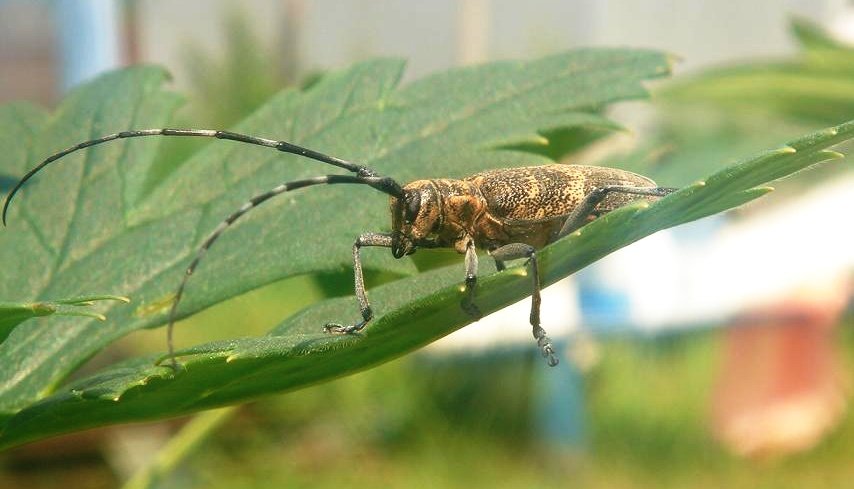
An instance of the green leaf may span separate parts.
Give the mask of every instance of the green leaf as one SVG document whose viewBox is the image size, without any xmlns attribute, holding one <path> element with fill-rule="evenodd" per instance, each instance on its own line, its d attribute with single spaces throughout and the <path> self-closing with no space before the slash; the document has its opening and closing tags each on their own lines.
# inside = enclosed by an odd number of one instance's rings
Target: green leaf
<svg viewBox="0 0 854 489">
<path fill-rule="evenodd" d="M 654 134 L 626 153 L 605 158 L 604 164 L 636 171 L 673 186 L 687 184 L 701 175 L 719 170 L 727 163 L 744 154 L 749 154 L 801 134 L 846 121 L 854 115 L 854 48 L 832 40 L 829 33 L 802 19 L 794 18 L 792 29 L 803 48 L 797 53 L 778 60 L 754 59 L 710 68 L 662 85 L 655 93 L 656 122 Z M 820 170 L 787 186 L 791 190 L 831 176 L 833 172 Z"/>
<path fill-rule="evenodd" d="M 153 358 L 136 359 L 82 381 L 18 413 L 8 421 L 0 441 L 5 447 L 50 435 L 98 425 L 171 416 L 242 401 L 273 392 L 295 389 L 355 372 L 389 360 L 427 344 L 471 322 L 458 305 L 463 297 L 461 265 L 447 267 L 381 286 L 370 292 L 378 318 L 362 335 L 337 336 L 320 333 L 323 322 L 351 317 L 356 309 L 353 298 L 331 299 L 312 306 L 283 322 L 266 337 L 240 339 L 199 346 L 183 351 L 182 366 L 177 372 L 153 365 Z M 818 162 L 842 157 L 826 148 L 854 137 L 854 121 L 804 137 L 730 167 L 652 204 L 641 201 L 614 211 L 539 252 L 543 284 L 551 284 L 614 251 L 656 231 L 719 212 L 757 198 L 771 190 L 764 184 L 802 170 Z M 530 279 L 521 265 L 484 277 L 479 281 L 477 303 L 486 314 L 523 298 L 530 293 Z"/>
<path fill-rule="evenodd" d="M 0 234 L 0 263 L 4 264 L 0 296 L 16 301 L 113 290 L 132 297 L 136 306 L 116 309 L 103 324 L 49 317 L 24 333 L 18 327 L 0 347 L 0 417 L 9 417 L 53 392 L 80 364 L 113 341 L 134 330 L 164 324 L 170 297 L 203 237 L 249 197 L 288 180 L 339 172 L 336 168 L 262 148 L 222 141 L 212 141 L 152 189 L 146 187 L 161 137 L 113 142 L 72 154 L 50 166 L 20 192 L 10 210 L 9 227 Z M 646 96 L 641 81 L 668 74 L 670 60 L 660 52 L 620 49 L 595 49 L 570 52 L 527 62 L 503 62 L 442 72 L 398 89 L 404 63 L 396 60 L 372 60 L 326 76 L 306 91 L 284 90 L 234 129 L 293 142 L 368 165 L 403 182 L 422 177 L 458 177 L 486 168 L 546 162 L 546 157 L 497 149 L 538 139 L 540 133 L 603 124 L 596 111 L 610 102 Z M 388 229 L 387 197 L 367 188 L 332 187 L 296 192 L 264 204 L 222 236 L 190 283 L 178 313 L 185 316 L 284 277 L 308 273 L 346 271 L 350 266 L 352 241 L 359 232 Z M 0 173 L 19 175 L 49 155 L 84 140 L 125 129 L 166 126 L 179 98 L 161 89 L 166 75 L 158 68 L 138 67 L 106 75 L 72 93 L 51 117 L 27 116 L 28 124 L 17 120 L 13 109 L 1 109 L 0 121 L 16 128 L 17 138 L 0 131 Z M 416 272 L 412 262 L 384 255 L 373 257 L 368 267 L 407 275 Z"/>
<path fill-rule="evenodd" d="M 806 49 L 810 51 L 823 50 L 850 50 L 850 48 L 843 43 L 835 39 L 818 24 L 804 17 L 794 16 L 790 22 L 790 29 L 793 35 L 800 44 Z"/>
<path fill-rule="evenodd" d="M 102 314 L 81 308 L 94 305 L 95 301 L 114 300 L 128 303 L 129 299 L 125 297 L 112 295 L 92 296 L 80 297 L 55 301 L 30 303 L 20 303 L 0 302 L 0 344 L 4 341 L 15 327 L 28 319 L 53 315 L 90 317 L 103 321 L 107 318 Z"/>
<path fill-rule="evenodd" d="M 854 48 L 836 41 L 818 26 L 803 19 L 793 18 L 791 30 L 803 47 L 803 53 L 783 61 L 744 62 L 737 65 L 710 69 L 670 85 L 659 93 L 665 101 L 675 108 L 705 104 L 716 110 L 725 109 L 730 119 L 736 110 L 749 114 L 772 113 L 794 121 L 802 121 L 820 125 L 837 124 L 846 120 L 854 111 Z"/>
</svg>

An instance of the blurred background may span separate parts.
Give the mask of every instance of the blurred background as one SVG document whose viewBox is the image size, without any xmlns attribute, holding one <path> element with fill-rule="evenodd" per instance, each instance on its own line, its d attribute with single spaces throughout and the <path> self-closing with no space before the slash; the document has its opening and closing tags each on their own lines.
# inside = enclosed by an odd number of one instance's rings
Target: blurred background
<svg viewBox="0 0 854 489">
<path fill-rule="evenodd" d="M 243 406 L 162 423 L 114 427 L 57 438 L 0 454 L 0 487 L 117 487 L 129 481 L 137 487 L 407 487 L 848 487 L 854 478 L 854 419 L 848 411 L 854 351 L 851 278 L 854 267 L 854 175 L 850 157 L 780 183 L 776 192 L 747 208 L 655 235 L 614 254 L 549 291 L 544 300 L 545 325 L 560 343 L 563 358 L 558 375 L 547 376 L 528 336 L 527 302 L 466 328 L 419 353 L 351 377 Z M 687 184 L 737 160 L 807 132 L 854 119 L 854 2 L 848 0 L 661 1 L 509 0 L 263 0 L 239 1 L 90 0 L 0 1 L 0 102 L 25 99 L 51 108 L 70 89 L 104 71 L 136 63 L 165 64 L 187 102 L 172 125 L 223 128 L 240 120 L 283 87 L 308 87 L 326 72 L 372 56 L 394 56 L 409 59 L 406 81 L 455 66 L 509 58 L 529 58 L 579 46 L 602 45 L 659 48 L 679 56 L 673 79 L 651 83 L 652 100 L 619 104 L 610 113 L 627 131 L 553 134 L 549 154 L 560 161 L 618 166 L 648 174 L 667 187 Z M 177 327 L 179 345 L 265 332 L 288 315 L 325 296 L 349 294 L 351 285 L 297 276 L 204 311 Z M 162 330 L 133 333 L 105 355 L 113 358 L 162 349 Z M 158 166 L 166 173 L 205 142 L 166 140 Z M 162 474 L 147 481 L 140 471 L 159 458 Z"/>
</svg>

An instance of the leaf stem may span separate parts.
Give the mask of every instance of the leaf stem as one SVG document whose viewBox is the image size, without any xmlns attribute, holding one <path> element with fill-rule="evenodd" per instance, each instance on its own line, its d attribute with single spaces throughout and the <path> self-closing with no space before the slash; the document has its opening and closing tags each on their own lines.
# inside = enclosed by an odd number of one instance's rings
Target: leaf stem
<svg viewBox="0 0 854 489">
<path fill-rule="evenodd" d="M 170 473 L 184 460 L 191 455 L 208 436 L 214 432 L 234 415 L 238 410 L 240 406 L 231 406 L 205 412 L 196 416 L 192 420 L 182 427 L 180 431 L 166 443 L 149 466 L 142 469 L 135 474 L 123 485 L 121 489 L 147 489 L 153 487 L 161 480 Z"/>
</svg>

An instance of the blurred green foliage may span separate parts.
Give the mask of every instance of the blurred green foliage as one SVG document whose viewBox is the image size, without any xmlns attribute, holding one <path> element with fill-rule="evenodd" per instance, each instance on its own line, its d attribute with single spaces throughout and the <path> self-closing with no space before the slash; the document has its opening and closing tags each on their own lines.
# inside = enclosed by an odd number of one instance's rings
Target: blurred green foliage
<svg viewBox="0 0 854 489">
<path fill-rule="evenodd" d="M 542 365 L 531 355 L 511 356 L 473 368 L 470 362 L 455 365 L 422 355 L 408 356 L 361 374 L 285 395 L 274 396 L 244 407 L 161 485 L 161 489 L 202 487 L 215 489 L 424 487 L 447 488 L 494 487 L 498 488 L 575 487 L 594 489 L 618 488 L 787 489 L 846 487 L 854 473 L 850 460 L 854 450 L 854 415 L 847 415 L 838 429 L 815 450 L 791 458 L 759 462 L 734 458 L 717 445 L 708 432 L 708 400 L 718 363 L 719 337 L 713 331 L 662 337 L 615 337 L 598 345 L 601 360 L 585 375 L 589 429 L 587 444 L 575 451 L 544 446 L 532 430 L 529 373 Z M 54 488 L 61 482 L 65 489 L 112 487 L 121 482 L 96 456 L 69 464 L 41 465 L 36 471 L 7 463 L 0 475 L 0 487 Z M 854 368 L 854 322 L 843 326 L 839 342 L 847 372 Z"/>
<path fill-rule="evenodd" d="M 544 487 L 624 488 L 770 488 L 845 487 L 854 471 L 849 462 L 854 450 L 854 416 L 848 415 L 838 430 L 815 450 L 789 459 L 758 462 L 732 457 L 714 442 L 708 430 L 708 396 L 714 385 L 720 339 L 709 331 L 675 336 L 649 338 L 615 337 L 600 345 L 602 360 L 585 377 L 590 438 L 586 446 L 565 450 L 543 445 L 532 428 L 536 424 L 528 401 L 531 394 L 530 369 L 539 367 L 537 359 L 524 355 L 472 368 L 470 363 L 443 366 L 423 357 L 402 359 L 352 378 L 259 403 L 242 412 L 183 472 L 199 487 L 271 488 L 276 487 L 426 487 L 449 488 L 484 487 L 519 488 Z M 854 366 L 854 329 L 847 327 L 840 340 L 846 366 Z"/>
<path fill-rule="evenodd" d="M 303 77 L 304 82 L 298 81 L 299 68 L 295 56 L 287 56 L 289 50 L 275 51 L 272 46 L 264 44 L 254 32 L 247 16 L 242 10 L 234 8 L 226 18 L 222 28 L 225 51 L 215 51 L 211 46 L 191 45 L 181 47 L 189 84 L 192 88 L 188 96 L 188 105 L 178 113 L 173 125 L 184 127 L 204 127 L 225 128 L 230 127 L 257 109 L 279 91 L 288 86 L 308 86 L 319 78 L 320 74 L 310 74 Z M 195 152 L 202 148 L 207 141 L 191 138 L 171 138 L 164 141 L 155 166 L 149 176 L 148 189 L 152 188 L 174 171 Z"/>
<path fill-rule="evenodd" d="M 795 58 L 768 62 L 754 62 L 708 70 L 670 84 L 659 93 L 668 113 L 677 112 L 686 106 L 706 106 L 735 117 L 761 114 L 781 120 L 808 123 L 821 126 L 843 122 L 854 112 L 854 48 L 837 41 L 810 21 L 794 18 L 790 29 L 801 51 Z"/>
<path fill-rule="evenodd" d="M 653 111 L 636 149 L 607 157 L 606 164 L 627 168 L 650 175 L 662 184 L 676 186 L 688 184 L 698 175 L 717 170 L 742 155 L 762 149 L 778 141 L 850 119 L 854 111 L 854 47 L 837 41 L 816 25 L 802 18 L 792 18 L 791 31 L 801 50 L 798 54 L 788 58 L 770 61 L 753 61 L 707 69 L 691 75 L 679 76 L 654 90 Z M 838 165 L 827 165 L 810 171 L 815 178 L 802 178 L 784 184 L 781 188 L 799 187 L 812 180 L 839 172 Z"/>
</svg>

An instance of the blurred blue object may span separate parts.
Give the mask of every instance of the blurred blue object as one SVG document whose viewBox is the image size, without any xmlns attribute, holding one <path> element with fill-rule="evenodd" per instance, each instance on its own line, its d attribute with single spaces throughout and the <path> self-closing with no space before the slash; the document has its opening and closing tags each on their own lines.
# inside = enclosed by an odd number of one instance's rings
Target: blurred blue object
<svg viewBox="0 0 854 489">
<path fill-rule="evenodd" d="M 541 440 L 549 446 L 581 452 L 586 448 L 586 433 L 587 415 L 585 399 L 583 374 L 572 360 L 563 354 L 559 364 L 553 368 L 546 368 L 541 364 L 542 360 L 538 357 L 534 371 L 538 386 L 534 405 L 537 412 L 537 428 Z M 555 342 L 557 351 L 567 351 L 566 341 Z M 539 357 L 539 352 L 535 353 Z"/>
<path fill-rule="evenodd" d="M 65 92 L 82 82 L 90 79 L 106 71 L 119 67 L 121 63 L 120 7 L 117 0 L 57 0 L 55 4 L 58 30 L 59 48 L 61 63 L 61 90 Z"/>
<path fill-rule="evenodd" d="M 727 283 L 708 285 L 703 277 L 695 277 L 695 271 L 711 253 L 704 248 L 716 239 L 727 222 L 725 217 L 714 216 L 657 233 L 613 253 L 575 275 L 578 282 L 579 298 L 582 326 L 586 331 L 601 334 L 624 332 L 655 332 L 677 328 L 703 328 L 714 322 L 723 320 L 736 311 L 724 308 L 716 301 L 721 289 L 727 287 Z M 724 273 L 736 277 L 741 270 L 727 268 L 728 259 L 714 263 Z"/>
</svg>

